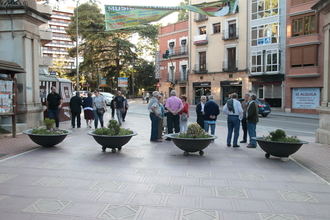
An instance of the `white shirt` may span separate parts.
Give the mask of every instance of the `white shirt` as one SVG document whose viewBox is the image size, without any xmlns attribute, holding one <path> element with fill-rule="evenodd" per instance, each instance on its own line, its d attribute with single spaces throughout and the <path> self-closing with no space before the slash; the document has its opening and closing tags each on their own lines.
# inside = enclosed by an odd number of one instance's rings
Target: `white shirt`
<svg viewBox="0 0 330 220">
<path fill-rule="evenodd" d="M 201 102 L 201 112 L 204 112 L 204 109 L 205 103 Z"/>
<path fill-rule="evenodd" d="M 240 120 L 242 119 L 243 115 L 243 110 L 241 104 L 237 99 L 233 99 L 233 107 L 235 111 L 235 114 L 233 111 L 229 111 L 227 106 L 227 102 L 223 108 L 223 113 L 227 115 L 238 115 Z"/>
</svg>

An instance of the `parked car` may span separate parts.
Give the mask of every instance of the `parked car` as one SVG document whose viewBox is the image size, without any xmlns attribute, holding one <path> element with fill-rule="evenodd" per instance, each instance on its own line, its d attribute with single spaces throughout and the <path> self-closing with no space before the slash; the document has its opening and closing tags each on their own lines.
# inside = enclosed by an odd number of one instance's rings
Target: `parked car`
<svg viewBox="0 0 330 220">
<path fill-rule="evenodd" d="M 100 92 L 100 93 L 105 99 L 107 105 L 110 106 L 112 100 L 114 96 L 113 94 L 106 92 Z"/>
<path fill-rule="evenodd" d="M 256 102 L 258 105 L 259 110 L 259 114 L 263 116 L 261 117 L 267 117 L 271 112 L 271 108 L 269 104 L 268 103 L 261 99 L 257 99 Z M 242 98 L 238 100 L 241 101 L 239 102 L 243 102 L 245 100 Z"/>
</svg>

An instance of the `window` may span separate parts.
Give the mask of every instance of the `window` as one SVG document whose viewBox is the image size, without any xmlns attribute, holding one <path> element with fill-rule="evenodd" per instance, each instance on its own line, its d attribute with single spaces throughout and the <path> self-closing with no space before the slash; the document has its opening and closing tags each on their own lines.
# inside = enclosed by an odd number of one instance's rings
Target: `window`
<svg viewBox="0 0 330 220">
<path fill-rule="evenodd" d="M 298 16 L 293 18 L 292 21 L 292 35 L 293 37 L 303 35 L 307 35 L 318 32 L 317 31 L 317 28 L 316 15 L 310 15 L 306 16 Z"/>
<path fill-rule="evenodd" d="M 257 51 L 259 52 L 254 52 L 252 53 L 251 68 L 251 72 L 254 73 L 263 72 L 263 68 L 262 68 L 263 66 L 262 51 Z"/>
<path fill-rule="evenodd" d="M 253 27 L 251 33 L 251 45 L 253 46 L 271 44 L 278 43 L 279 41 L 278 23 L 271 23 L 273 24 L 262 25 L 257 27 Z"/>
<path fill-rule="evenodd" d="M 229 39 L 237 38 L 236 37 L 237 35 L 236 32 L 237 34 L 236 29 L 236 20 L 234 21 L 229 21 L 228 23 L 228 27 L 229 33 L 228 31 L 229 36 L 228 34 Z"/>
<path fill-rule="evenodd" d="M 187 80 L 187 65 L 181 65 L 181 70 L 182 70 L 181 74 L 182 72 L 181 79 L 183 81 Z"/>
<path fill-rule="evenodd" d="M 199 27 L 199 34 L 202 35 L 206 34 L 206 26 L 201 26 L 203 27 Z"/>
<path fill-rule="evenodd" d="M 227 66 L 228 64 L 227 69 L 230 71 L 235 71 L 236 69 L 236 49 L 235 47 L 233 48 L 227 48 L 227 55 L 228 61 Z"/>
<path fill-rule="evenodd" d="M 277 0 L 252 0 L 252 19 L 260 19 L 266 17 L 277 15 L 278 15 L 278 10 L 279 1 Z"/>
<path fill-rule="evenodd" d="M 199 52 L 199 70 L 201 71 L 205 71 L 206 69 L 206 52 Z"/>
<path fill-rule="evenodd" d="M 263 93 L 263 88 L 258 88 L 258 97 L 259 99 L 263 99 L 264 98 Z"/>
<path fill-rule="evenodd" d="M 217 23 L 213 24 L 213 32 L 214 34 L 222 32 L 221 31 L 221 27 L 220 23 Z"/>
<path fill-rule="evenodd" d="M 306 46 L 296 47 L 290 48 L 291 58 L 291 67 L 300 67 L 311 66 L 315 66 L 317 65 L 318 55 L 318 45 L 310 45 Z"/>
<path fill-rule="evenodd" d="M 174 49 L 175 43 L 176 42 L 173 41 L 169 42 L 168 47 L 169 45 L 169 54 L 172 55 L 174 54 Z"/>
<path fill-rule="evenodd" d="M 270 51 L 266 51 L 266 72 L 278 72 L 279 70 L 279 54 L 278 50 L 268 50 Z"/>
<path fill-rule="evenodd" d="M 208 17 L 206 15 L 197 13 L 195 17 L 195 21 L 203 21 L 208 19 Z"/>
</svg>

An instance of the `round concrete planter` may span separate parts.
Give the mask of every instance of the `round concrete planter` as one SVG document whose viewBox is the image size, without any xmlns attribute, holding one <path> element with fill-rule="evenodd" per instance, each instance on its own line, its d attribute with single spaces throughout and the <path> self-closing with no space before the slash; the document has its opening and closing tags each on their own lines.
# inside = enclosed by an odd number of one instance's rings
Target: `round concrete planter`
<svg viewBox="0 0 330 220">
<path fill-rule="evenodd" d="M 64 134 L 45 135 L 39 134 L 32 134 L 32 130 L 34 129 L 30 129 L 28 130 L 23 131 L 23 133 L 29 136 L 32 141 L 41 146 L 47 147 L 51 147 L 58 144 L 63 141 L 66 137 L 67 135 L 71 133 L 70 131 L 61 129 L 62 130 L 68 132 Z"/>
<path fill-rule="evenodd" d="M 184 155 L 186 156 L 190 154 L 189 153 L 199 152 L 199 153 L 201 156 L 205 154 L 204 153 L 203 149 L 205 149 L 211 142 L 217 138 L 218 137 L 214 136 L 207 138 L 184 138 L 178 137 L 177 138 L 178 134 L 169 134 L 165 136 L 169 138 L 170 138 L 177 147 L 184 151 Z"/>
<path fill-rule="evenodd" d="M 117 149 L 120 151 L 124 145 L 128 143 L 133 136 L 138 135 L 135 133 L 129 135 L 119 136 L 96 135 L 92 132 L 94 131 L 91 131 L 87 134 L 92 135 L 96 142 L 102 146 L 102 151 L 105 152 L 106 150 L 106 148 L 111 148 L 112 152 L 115 153 Z"/>
<path fill-rule="evenodd" d="M 302 141 L 298 143 L 291 143 L 279 142 L 267 141 L 262 137 L 258 137 L 256 140 L 260 147 L 266 152 L 265 157 L 268 158 L 272 155 L 273 156 L 284 158 L 286 158 L 298 151 L 303 144 L 307 144 L 307 142 Z"/>
</svg>

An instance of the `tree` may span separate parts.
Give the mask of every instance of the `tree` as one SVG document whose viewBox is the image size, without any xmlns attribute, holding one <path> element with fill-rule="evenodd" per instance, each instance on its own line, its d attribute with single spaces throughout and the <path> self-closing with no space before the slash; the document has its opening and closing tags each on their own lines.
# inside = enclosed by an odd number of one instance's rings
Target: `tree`
<svg viewBox="0 0 330 220">
<path fill-rule="evenodd" d="M 178 21 L 182 21 L 187 20 L 189 19 L 189 15 L 187 10 L 180 10 L 178 16 Z M 183 0 L 180 4 L 180 6 L 187 5 L 189 5 L 189 0 Z"/>
</svg>

